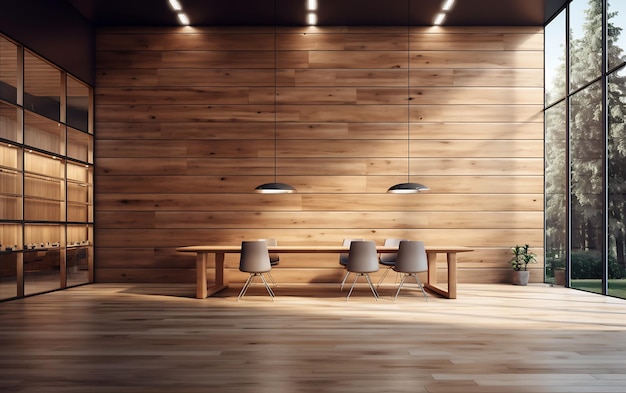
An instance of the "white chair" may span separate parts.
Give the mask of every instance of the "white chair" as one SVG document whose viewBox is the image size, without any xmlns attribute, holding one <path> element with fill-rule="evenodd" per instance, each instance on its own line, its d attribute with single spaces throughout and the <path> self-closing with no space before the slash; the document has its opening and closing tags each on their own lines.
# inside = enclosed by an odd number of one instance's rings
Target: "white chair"
<svg viewBox="0 0 626 393">
<path fill-rule="evenodd" d="M 380 264 L 387 267 L 378 282 L 377 287 L 381 285 L 384 280 L 386 276 L 395 264 L 397 257 L 397 253 L 380 253 Z M 384 247 L 393 247 L 397 248 L 402 240 L 406 240 L 407 239 L 386 238 L 384 242 Z"/>
<path fill-rule="evenodd" d="M 359 241 L 353 240 L 350 244 L 350 248 L 346 268 L 349 274 L 351 272 L 357 273 L 355 279 L 346 298 L 348 300 L 359 277 L 364 275 L 374 296 L 378 300 L 378 294 L 371 281 L 369 273 L 377 272 L 379 269 L 379 260 L 375 241 Z"/>
<path fill-rule="evenodd" d="M 250 274 L 239 295 L 238 300 L 244 296 L 255 277 L 259 276 L 262 280 L 272 300 L 273 300 L 275 295 L 262 274 L 271 272 L 271 265 L 266 240 L 258 240 L 256 241 L 243 241 L 241 247 L 239 269 L 240 271 L 250 273 Z"/>
<path fill-rule="evenodd" d="M 272 267 L 273 267 L 279 264 L 280 258 L 278 253 L 269 253 L 270 263 Z M 269 238 L 265 239 L 260 239 L 258 240 L 263 240 L 266 242 L 267 246 L 277 246 L 277 242 L 276 239 L 272 238 Z M 267 275 L 271 281 L 274 286 L 276 286 L 277 285 L 275 280 L 272 275 L 270 270 L 270 272 L 267 272 Z"/>
<path fill-rule="evenodd" d="M 413 276 L 427 301 L 428 297 L 418 276 L 419 273 L 428 271 L 428 265 L 427 256 L 424 243 L 421 241 L 401 241 L 399 245 L 397 258 L 393 270 L 403 275 L 395 295 L 394 300 L 397 299 L 401 289 L 407 278 Z"/>
<path fill-rule="evenodd" d="M 340 253 L 339 260 L 340 265 L 346 267 L 348 259 L 348 253 Z M 343 241 L 342 245 L 345 247 L 350 246 L 350 245 L 352 241 L 360 241 L 364 239 L 360 238 L 346 238 L 348 239 L 343 239 Z M 344 289 L 343 288 L 348 277 L 350 273 L 351 272 L 347 271 L 341 283 L 340 291 Z"/>
</svg>

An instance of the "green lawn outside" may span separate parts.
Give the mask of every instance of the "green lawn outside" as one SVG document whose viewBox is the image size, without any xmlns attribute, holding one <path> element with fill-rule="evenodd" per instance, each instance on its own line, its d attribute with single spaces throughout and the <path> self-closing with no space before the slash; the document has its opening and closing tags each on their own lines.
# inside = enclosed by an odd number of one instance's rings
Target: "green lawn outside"
<svg viewBox="0 0 626 393">
<path fill-rule="evenodd" d="M 602 284 L 601 280 L 595 279 L 581 279 L 579 280 L 572 280 L 571 285 L 572 288 L 583 290 L 595 293 L 602 293 L 601 288 Z M 608 295 L 621 298 L 626 299 L 626 279 L 621 279 L 619 280 L 609 280 L 609 290 Z"/>
</svg>

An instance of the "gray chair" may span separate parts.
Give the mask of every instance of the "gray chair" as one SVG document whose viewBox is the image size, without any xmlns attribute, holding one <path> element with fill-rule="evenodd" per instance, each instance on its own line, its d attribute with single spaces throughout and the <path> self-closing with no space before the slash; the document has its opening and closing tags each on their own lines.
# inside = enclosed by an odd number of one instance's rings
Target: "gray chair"
<svg viewBox="0 0 626 393">
<path fill-rule="evenodd" d="M 344 266 L 344 268 L 347 264 L 348 258 L 349 253 L 340 253 L 339 260 L 340 265 Z M 348 239 L 343 239 L 343 241 L 342 245 L 345 247 L 350 246 L 350 245 L 352 241 L 361 241 L 364 239 L 360 238 L 346 238 Z M 348 277 L 350 273 L 351 272 L 347 271 L 341 283 L 341 285 L 340 289 L 343 290 L 343 288 Z"/>
<path fill-rule="evenodd" d="M 380 253 L 380 264 L 387 267 L 383 273 L 383 274 L 379 280 L 377 286 L 379 287 L 382 283 L 389 272 L 395 264 L 397 257 L 397 253 Z M 384 242 L 384 247 L 398 247 L 400 242 L 408 239 L 386 238 Z"/>
<path fill-rule="evenodd" d="M 401 241 L 399 245 L 397 258 L 393 270 L 403 275 L 395 295 L 394 300 L 397 298 L 400 291 L 407 278 L 413 276 L 427 301 L 428 297 L 421 282 L 417 274 L 419 273 L 428 271 L 428 263 L 424 243 L 421 241 Z"/>
<path fill-rule="evenodd" d="M 360 275 L 365 277 L 374 296 L 378 301 L 378 294 L 371 281 L 369 273 L 377 272 L 379 269 L 379 259 L 376 247 L 376 243 L 373 241 L 361 241 L 353 240 L 350 244 L 350 248 L 346 268 L 349 274 L 351 272 L 357 273 L 355 279 L 346 298 L 348 300 Z"/>
<path fill-rule="evenodd" d="M 259 276 L 263 282 L 272 300 L 273 300 L 275 295 L 262 274 L 271 272 L 271 265 L 266 240 L 258 240 L 256 241 L 243 241 L 241 244 L 239 271 L 250 273 L 250 274 L 239 295 L 238 300 L 244 296 L 255 277 Z"/>
<path fill-rule="evenodd" d="M 272 267 L 273 267 L 279 264 L 280 258 L 278 253 L 269 252 L 270 263 Z M 265 239 L 260 239 L 258 240 L 263 240 L 266 242 L 267 246 L 277 246 L 277 242 L 276 239 L 272 238 L 269 238 Z M 268 272 L 267 275 L 273 284 L 275 287 L 276 285 L 276 281 L 275 281 L 271 272 Z"/>
</svg>

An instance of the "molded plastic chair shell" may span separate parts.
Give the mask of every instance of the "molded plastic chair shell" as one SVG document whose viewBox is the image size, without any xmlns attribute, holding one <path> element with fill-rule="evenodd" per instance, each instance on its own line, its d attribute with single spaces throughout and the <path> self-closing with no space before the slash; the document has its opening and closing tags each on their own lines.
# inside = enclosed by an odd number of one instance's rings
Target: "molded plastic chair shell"
<svg viewBox="0 0 626 393">
<path fill-rule="evenodd" d="M 278 253 L 271 252 L 269 253 L 270 263 L 272 267 L 273 267 L 279 264 L 280 258 Z M 273 238 L 268 238 L 266 239 L 260 239 L 258 240 L 263 240 L 266 242 L 267 246 L 277 246 L 277 240 Z M 267 274 L 271 281 L 274 286 L 276 286 L 277 285 L 275 280 L 272 275 L 270 271 Z"/>
<path fill-rule="evenodd" d="M 393 266 L 395 265 L 397 257 L 397 253 L 380 253 L 380 264 L 387 266 L 387 268 L 379 280 L 377 286 L 380 286 Z M 407 239 L 390 238 L 386 238 L 384 242 L 384 246 L 389 247 L 399 247 L 400 242 Z"/>
<path fill-rule="evenodd" d="M 274 299 L 274 294 L 264 277 L 262 273 L 269 273 L 271 270 L 271 265 L 266 240 L 258 240 L 256 241 L 243 241 L 241 244 L 239 271 L 250 273 L 250 274 L 239 295 L 238 300 L 243 297 L 256 276 L 260 276 L 271 298 Z"/>
<path fill-rule="evenodd" d="M 401 241 L 399 245 L 398 254 L 395 265 L 393 268 L 397 273 L 403 273 L 403 276 L 396 292 L 394 299 L 396 299 L 403 285 L 408 277 L 413 276 L 427 301 L 427 295 L 421 283 L 417 274 L 423 272 L 428 272 L 428 267 L 427 254 L 426 254 L 424 242 L 420 241 Z"/>
<path fill-rule="evenodd" d="M 350 246 L 352 241 L 362 241 L 365 239 L 359 238 L 346 238 L 348 239 L 343 239 L 343 241 L 342 245 L 345 247 Z M 341 253 L 339 257 L 339 263 L 344 266 L 348 265 L 347 264 L 348 258 L 348 253 Z"/>
<path fill-rule="evenodd" d="M 364 276 L 369 284 L 370 288 L 376 299 L 378 299 L 378 294 L 371 281 L 369 273 L 377 272 L 379 269 L 379 259 L 376 247 L 376 243 L 373 241 L 358 241 L 354 240 L 350 243 L 350 247 L 347 264 L 346 266 L 348 273 L 353 272 L 357 274 L 348 294 L 346 300 L 349 298 L 359 277 Z"/>
<path fill-rule="evenodd" d="M 339 257 L 339 264 L 345 267 L 347 265 L 348 257 L 349 253 L 341 253 Z M 348 239 L 343 239 L 343 241 L 342 245 L 345 247 L 350 245 L 352 241 L 361 241 L 365 239 L 359 238 L 346 238 Z M 340 290 L 343 290 L 343 288 L 347 279 L 351 272 L 347 271 L 341 283 Z"/>
<path fill-rule="evenodd" d="M 270 262 L 272 266 L 278 265 L 280 260 L 279 254 L 274 252 L 270 252 L 269 254 Z M 258 240 L 263 240 L 266 242 L 267 246 L 277 246 L 277 240 L 273 238 L 268 238 L 266 239 L 260 239 Z"/>
</svg>

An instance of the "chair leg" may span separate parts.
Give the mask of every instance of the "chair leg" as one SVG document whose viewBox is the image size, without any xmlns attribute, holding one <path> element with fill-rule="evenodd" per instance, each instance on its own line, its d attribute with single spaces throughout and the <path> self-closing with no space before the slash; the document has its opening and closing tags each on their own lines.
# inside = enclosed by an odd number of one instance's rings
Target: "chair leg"
<svg viewBox="0 0 626 393">
<path fill-rule="evenodd" d="M 244 296 L 251 285 L 253 283 L 254 277 L 259 276 L 260 276 L 272 300 L 274 300 L 275 295 L 274 294 L 267 282 L 262 273 L 251 273 L 243 287 L 237 299 L 238 300 L 239 300 Z"/>
<path fill-rule="evenodd" d="M 346 298 L 346 302 L 348 300 L 350 296 L 357 281 L 360 274 L 359 272 L 357 275 L 356 273 L 355 279 Z M 349 275 L 349 272 L 348 273 Z"/>
<path fill-rule="evenodd" d="M 428 297 L 421 282 L 418 277 L 417 274 L 413 274 L 419 287 L 421 290 L 426 300 L 427 301 L 428 301 Z"/>
<path fill-rule="evenodd" d="M 394 298 L 394 302 L 396 300 L 405 281 L 408 276 L 408 274 L 404 274 L 402 278 L 399 285 Z"/>
<path fill-rule="evenodd" d="M 259 274 L 269 294 L 273 301 L 275 296 L 272 290 L 268 284 L 262 273 Z"/>
<path fill-rule="evenodd" d="M 269 278 L 273 285 L 273 286 L 277 286 L 276 281 L 274 279 L 272 274 L 268 270 L 267 274 L 268 278 Z"/>
<path fill-rule="evenodd" d="M 253 280 L 253 277 L 256 275 L 254 274 L 250 274 L 241 291 L 237 299 L 238 300 L 240 300 L 245 294 L 249 286 Z"/>
<path fill-rule="evenodd" d="M 376 284 L 376 287 L 380 287 L 380 283 L 381 285 L 383 282 L 383 281 L 389 272 L 389 270 L 393 270 L 393 266 L 388 266 L 390 267 L 383 272 L 383 276 L 378 280 L 378 284 Z M 398 274 L 400 273 L 396 273 L 396 276 L 393 281 L 393 286 L 395 287 L 398 282 Z"/>
<path fill-rule="evenodd" d="M 377 287 L 381 287 L 380 286 L 386 277 L 389 272 L 392 268 L 392 266 L 388 266 L 387 270 L 386 268 L 383 274 L 379 280 L 377 284 Z"/>
<path fill-rule="evenodd" d="M 372 292 L 373 294 L 377 301 L 379 297 L 379 296 L 376 290 L 373 285 L 369 275 L 370 274 L 366 273 L 364 274 Z"/>
<path fill-rule="evenodd" d="M 341 283 L 340 291 L 342 291 L 346 281 L 350 273 L 351 272 L 347 271 Z"/>
<path fill-rule="evenodd" d="M 407 273 L 403 275 L 403 276 L 399 286 L 398 287 L 396 294 L 394 298 L 394 302 L 396 300 L 404 283 L 409 276 L 413 276 L 415 278 L 416 282 L 421 290 L 426 300 L 427 301 L 428 301 L 428 297 L 425 291 L 423 286 L 420 281 L 416 273 Z"/>
<path fill-rule="evenodd" d="M 370 278 L 368 273 L 357 273 L 354 281 L 346 298 L 346 302 L 348 300 L 354 288 L 357 281 L 360 276 L 365 276 L 370 288 L 376 299 L 377 301 L 379 297 Z"/>
</svg>

